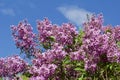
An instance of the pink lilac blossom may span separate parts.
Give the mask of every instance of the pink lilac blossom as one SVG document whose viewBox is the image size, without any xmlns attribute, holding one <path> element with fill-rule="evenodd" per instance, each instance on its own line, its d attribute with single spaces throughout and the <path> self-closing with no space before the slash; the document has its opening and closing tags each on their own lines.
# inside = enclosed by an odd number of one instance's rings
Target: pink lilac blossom
<svg viewBox="0 0 120 80">
<path fill-rule="evenodd" d="M 43 79 L 47 80 L 49 77 L 53 75 L 55 70 L 57 67 L 55 64 L 43 64 L 43 65 L 39 67 L 35 66 L 32 66 L 31 70 L 30 71 L 31 75 L 32 74 L 34 75 L 30 78 L 32 79 L 33 77 L 36 78 L 43 78 L 40 80 L 45 80 Z"/>
<path fill-rule="evenodd" d="M 27 67 L 28 64 L 18 56 L 11 56 L 13 57 L 1 58 L 0 59 L 0 77 L 7 77 L 11 78 L 15 76 L 14 75 L 18 74 L 16 73 L 21 73 L 25 71 L 26 71 Z"/>
<path fill-rule="evenodd" d="M 120 41 L 120 25 L 118 25 L 114 27 L 115 36 L 115 40 L 118 41 Z"/>
<path fill-rule="evenodd" d="M 97 64 L 100 62 L 119 62 L 120 57 L 120 53 L 117 46 L 116 41 L 118 38 L 119 40 L 119 35 L 118 37 L 114 36 L 117 35 L 118 32 L 115 33 L 115 29 L 114 31 L 111 27 L 106 27 L 106 28 L 102 26 L 102 15 L 99 15 L 98 18 L 97 18 L 93 16 L 90 22 L 84 24 L 84 28 L 85 36 L 83 38 L 83 43 L 81 47 L 85 52 L 86 53 L 85 55 L 83 54 L 85 57 L 84 56 L 85 65 L 85 69 L 89 71 L 95 71 L 97 67 Z M 105 31 L 107 30 L 110 29 L 110 31 L 106 32 Z"/>
<path fill-rule="evenodd" d="M 33 32 L 33 30 L 31 26 L 27 21 L 22 21 L 24 22 L 21 22 L 16 26 L 13 25 L 11 28 L 12 30 L 12 34 L 15 41 L 15 43 L 17 47 L 18 48 L 19 48 L 23 51 L 27 53 L 31 53 L 35 51 L 34 48 L 35 50 L 36 45 L 35 40 L 36 36 Z"/>
<path fill-rule="evenodd" d="M 70 59 L 74 61 L 74 60 L 78 61 L 82 61 L 84 58 L 83 54 L 85 54 L 84 50 L 81 49 L 81 47 L 78 51 L 72 52 L 70 54 Z"/>
<path fill-rule="evenodd" d="M 56 69 L 58 64 L 57 65 L 57 61 L 60 62 L 60 60 L 61 60 L 65 57 L 67 53 L 61 49 L 63 49 L 63 47 L 59 45 L 57 44 L 59 43 L 56 43 L 53 45 L 51 50 L 47 50 L 47 51 L 43 53 L 38 55 L 35 59 L 32 60 L 33 64 L 33 65 L 29 71 L 32 75 L 33 74 L 33 76 L 31 78 L 31 80 L 35 78 L 35 79 L 38 78 L 43 78 L 40 80 L 47 80 L 48 78 L 48 77 L 52 76 L 52 73 L 53 75 Z M 54 65 L 53 63 L 54 61 Z"/>
<path fill-rule="evenodd" d="M 49 37 L 53 36 L 55 38 L 55 42 L 56 42 L 63 45 L 69 45 L 73 43 L 74 36 L 75 37 L 78 33 L 76 30 L 76 29 L 72 24 L 68 23 L 64 23 L 63 25 L 59 26 L 52 24 L 51 23 L 46 17 L 43 21 L 38 21 L 38 26 L 37 24 L 39 35 L 39 40 L 42 42 L 49 42 L 49 40 L 50 42 Z"/>
</svg>

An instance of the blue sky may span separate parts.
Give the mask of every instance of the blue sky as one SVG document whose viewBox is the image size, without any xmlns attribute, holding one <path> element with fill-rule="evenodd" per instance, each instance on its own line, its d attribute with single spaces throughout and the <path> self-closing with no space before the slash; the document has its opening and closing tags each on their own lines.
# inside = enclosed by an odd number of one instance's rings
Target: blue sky
<svg viewBox="0 0 120 80">
<path fill-rule="evenodd" d="M 33 26 L 35 33 L 36 31 L 36 20 L 38 19 L 42 20 L 44 17 L 48 17 L 52 22 L 52 23 L 59 24 L 59 25 L 66 22 L 71 22 L 78 27 L 79 26 L 86 20 L 86 14 L 90 14 L 90 15 L 94 13 L 96 14 L 103 13 L 105 23 L 103 24 L 105 25 L 107 24 L 116 25 L 120 24 L 120 0 L 0 0 L 0 39 L 0 57 L 10 56 L 11 55 L 15 54 L 19 54 L 19 50 L 17 50 L 11 35 L 10 25 L 17 25 L 19 21 L 26 19 L 27 19 L 29 23 Z"/>
</svg>

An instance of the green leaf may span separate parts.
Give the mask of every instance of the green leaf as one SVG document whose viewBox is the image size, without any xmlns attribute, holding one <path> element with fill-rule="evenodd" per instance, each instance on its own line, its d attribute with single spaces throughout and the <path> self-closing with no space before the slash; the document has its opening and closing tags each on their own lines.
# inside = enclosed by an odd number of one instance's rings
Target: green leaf
<svg viewBox="0 0 120 80">
<path fill-rule="evenodd" d="M 20 77 L 24 80 L 29 80 L 29 78 L 24 75 L 23 75 Z"/>
<path fill-rule="evenodd" d="M 66 60 L 65 62 L 64 60 L 64 64 L 69 64 L 70 62 L 70 60 Z"/>
<path fill-rule="evenodd" d="M 31 77 L 33 75 L 28 72 L 25 72 L 25 74 L 24 72 L 22 76 Z"/>
<path fill-rule="evenodd" d="M 104 32 L 108 33 L 107 32 L 111 33 L 112 31 L 109 29 L 108 29 Z"/>
<path fill-rule="evenodd" d="M 63 64 L 70 64 L 71 62 L 68 56 L 66 56 L 63 62 Z"/>
<path fill-rule="evenodd" d="M 78 66 L 84 65 L 80 62 L 75 65 Z"/>
<path fill-rule="evenodd" d="M 118 41 L 117 44 L 118 47 L 120 47 L 120 41 Z"/>
<path fill-rule="evenodd" d="M 84 72 L 85 72 L 85 70 L 80 68 L 81 67 L 77 67 L 73 70 Z"/>
<path fill-rule="evenodd" d="M 82 39 L 84 35 L 84 34 L 83 30 L 80 30 L 78 35 L 75 39 L 75 44 L 83 45 L 82 44 Z"/>
<path fill-rule="evenodd" d="M 53 41 L 55 40 L 54 36 L 50 36 L 49 38 L 52 42 Z"/>
<path fill-rule="evenodd" d="M 111 66 L 110 64 L 110 70 L 114 69 L 113 68 L 112 64 Z"/>
<path fill-rule="evenodd" d="M 2 80 L 1 76 L 0 79 L 1 80 Z"/>
<path fill-rule="evenodd" d="M 84 75 L 83 75 L 79 78 L 77 79 L 79 80 L 83 80 L 84 79 Z"/>
<path fill-rule="evenodd" d="M 78 68 L 75 68 L 76 71 L 80 71 L 80 68 L 76 67 Z"/>
</svg>

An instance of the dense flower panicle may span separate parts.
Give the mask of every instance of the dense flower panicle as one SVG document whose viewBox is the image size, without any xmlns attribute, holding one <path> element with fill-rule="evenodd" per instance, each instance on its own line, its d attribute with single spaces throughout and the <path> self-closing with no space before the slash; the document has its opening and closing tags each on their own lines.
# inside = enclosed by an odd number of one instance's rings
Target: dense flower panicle
<svg viewBox="0 0 120 80">
<path fill-rule="evenodd" d="M 110 37 L 109 43 L 109 47 L 107 51 L 107 57 L 110 62 L 115 62 L 120 63 L 120 52 L 119 47 L 118 47 L 116 42 L 115 35 L 111 34 Z"/>
<path fill-rule="evenodd" d="M 115 39 L 116 41 L 120 41 L 120 26 L 118 25 L 119 26 L 115 26 L 114 29 L 115 35 Z"/>
<path fill-rule="evenodd" d="M 55 70 L 57 67 L 55 64 L 43 64 L 39 67 L 35 66 L 32 66 L 29 72 L 33 75 L 31 78 L 31 80 L 34 78 L 39 78 L 40 80 L 46 80 L 51 76 L 54 74 Z M 42 78 L 43 79 L 41 79 L 41 78 Z"/>
<path fill-rule="evenodd" d="M 109 46 L 109 47 L 107 51 L 107 57 L 108 61 L 113 62 L 115 62 L 120 63 L 120 54 L 119 45 L 118 47 L 117 42 L 119 42 L 119 34 L 120 30 L 119 32 L 119 26 L 114 27 L 108 26 L 107 26 L 106 30 L 104 27 L 104 29 L 106 32 L 107 36 L 109 36 L 109 42 L 108 40 Z"/>
<path fill-rule="evenodd" d="M 55 43 L 52 47 L 52 49 L 47 51 L 44 53 L 43 54 L 44 58 L 45 58 L 49 61 L 57 60 L 61 60 L 65 58 L 64 57 L 68 54 L 63 50 L 63 46 L 62 46 L 57 43 Z"/>
<path fill-rule="evenodd" d="M 61 44 L 65 45 L 69 45 L 73 44 L 73 41 L 76 35 L 77 37 L 78 33 L 76 30 L 76 29 L 72 24 L 68 23 L 64 23 L 59 29 L 58 34 L 54 35 L 57 37 L 55 37 L 58 43 L 59 42 Z"/>
<path fill-rule="evenodd" d="M 54 74 L 56 67 L 57 69 L 57 65 L 56 61 L 59 61 L 60 63 L 60 59 L 61 60 L 65 57 L 67 53 L 64 51 L 62 46 L 61 46 L 57 43 L 55 43 L 52 47 L 52 49 L 51 50 L 47 50 L 47 51 L 43 53 L 38 55 L 38 57 L 36 57 L 36 58 L 32 60 L 33 65 L 29 72 L 34 75 L 31 77 L 31 80 L 34 78 L 39 78 L 37 77 L 42 78 L 44 78 L 40 80 L 45 80 L 43 79 L 47 80 L 49 76 L 50 77 L 53 73 Z M 54 65 L 53 63 L 54 61 Z"/>
<path fill-rule="evenodd" d="M 52 26 L 53 26 L 50 21 L 46 18 L 45 17 L 44 21 L 38 21 L 37 28 L 38 28 L 39 36 L 39 40 L 42 42 L 49 42 L 49 37 L 53 35 L 52 30 Z"/>
<path fill-rule="evenodd" d="M 120 41 L 120 26 L 118 25 L 114 27 L 110 26 L 106 26 L 102 28 L 102 29 L 104 33 L 108 33 L 112 35 L 114 35 L 114 40 L 116 41 Z"/>
<path fill-rule="evenodd" d="M 79 49 L 79 50 L 75 52 L 71 52 L 70 55 L 71 60 L 75 60 L 80 61 L 84 60 L 85 51 L 81 49 Z"/>
<path fill-rule="evenodd" d="M 44 58 L 43 54 L 40 54 L 38 58 L 37 56 L 36 58 L 32 60 L 33 65 L 38 67 L 42 66 L 42 65 L 47 63 L 47 59 Z"/>
<path fill-rule="evenodd" d="M 120 51 L 118 51 L 118 48 L 117 50 L 115 46 L 111 46 L 108 51 L 107 57 L 110 62 L 115 62 L 120 63 Z"/>
<path fill-rule="evenodd" d="M 62 49 L 64 48 L 57 43 L 56 43 L 53 45 L 51 51 L 49 48 L 46 52 L 42 53 L 38 53 L 38 57 L 37 55 L 36 58 L 32 60 L 33 64 L 36 66 L 40 66 L 45 63 L 52 63 L 54 61 L 60 60 L 59 61 L 63 59 L 64 59 L 64 57 L 68 54 Z"/>
<path fill-rule="evenodd" d="M 26 69 L 28 64 L 18 56 L 12 56 L 14 57 L 0 58 L 0 77 L 11 77 L 18 73 L 24 72 Z"/>
<path fill-rule="evenodd" d="M 97 65 L 94 61 L 90 60 L 87 60 L 86 58 L 85 63 L 85 70 L 92 72 L 95 72 L 97 67 Z"/>
<path fill-rule="evenodd" d="M 55 70 L 57 66 L 54 64 L 43 64 L 43 65 L 36 70 L 36 71 L 38 74 L 43 76 L 46 77 L 54 73 Z"/>
<path fill-rule="evenodd" d="M 90 22 L 89 23 L 90 26 L 96 29 L 101 29 L 103 24 L 103 16 L 104 15 L 100 14 L 96 17 L 97 16 L 93 15 Z"/>
<path fill-rule="evenodd" d="M 29 24 L 25 21 L 21 22 L 17 25 L 19 26 L 14 26 L 14 24 L 11 28 L 12 30 L 12 34 L 15 41 L 17 47 L 25 51 L 26 52 L 34 51 L 34 49 L 36 45 L 35 40 L 36 36 L 33 32 L 31 25 Z"/>
<path fill-rule="evenodd" d="M 99 16 L 97 17 L 93 15 L 89 22 L 87 22 L 83 24 L 84 28 L 85 35 L 86 33 L 87 35 L 87 31 L 94 29 L 96 30 L 100 30 L 102 27 L 103 22 L 103 18 L 101 17 L 104 17 L 100 14 L 101 15 L 97 15 Z M 88 32 L 88 34 L 89 34 L 89 33 Z"/>
<path fill-rule="evenodd" d="M 83 49 L 84 50 L 86 54 L 85 55 L 83 54 L 85 57 L 84 59 L 85 63 L 85 69 L 89 71 L 95 71 L 98 63 L 101 62 L 119 62 L 120 56 L 120 52 L 118 50 L 117 43 L 116 45 L 116 40 L 119 40 L 119 29 L 118 27 L 114 28 L 113 28 L 110 26 L 104 26 L 103 28 L 102 23 L 103 22 L 102 19 L 101 15 L 99 15 L 98 18 L 94 17 L 92 17 L 91 21 L 87 23 L 84 24 L 84 29 L 85 35 L 83 39 L 83 43 L 81 47 L 81 49 Z"/>
<path fill-rule="evenodd" d="M 72 24 L 68 23 L 64 23 L 63 25 L 59 26 L 51 24 L 49 20 L 45 18 L 44 21 L 38 21 L 38 25 L 37 25 L 39 33 L 39 38 L 41 42 L 48 42 L 51 40 L 49 39 L 52 35 L 55 39 L 55 42 L 65 45 L 72 44 L 73 42 L 74 37 L 79 33 L 76 31 L 76 29 Z"/>
</svg>

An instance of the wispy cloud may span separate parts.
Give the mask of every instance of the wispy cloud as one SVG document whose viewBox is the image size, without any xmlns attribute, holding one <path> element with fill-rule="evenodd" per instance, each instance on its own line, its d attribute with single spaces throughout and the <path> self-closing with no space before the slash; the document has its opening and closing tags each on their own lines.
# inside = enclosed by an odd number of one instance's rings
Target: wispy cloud
<svg viewBox="0 0 120 80">
<path fill-rule="evenodd" d="M 74 23 L 78 26 L 81 26 L 83 22 L 87 21 L 87 15 L 91 16 L 92 14 L 92 12 L 90 12 L 84 9 L 80 8 L 76 6 L 61 6 L 63 7 L 58 7 L 58 10 L 68 19 Z"/>
<path fill-rule="evenodd" d="M 3 15 L 15 16 L 15 11 L 11 8 L 3 8 L 5 9 L 0 9 L 0 13 L 5 14 Z"/>
</svg>

